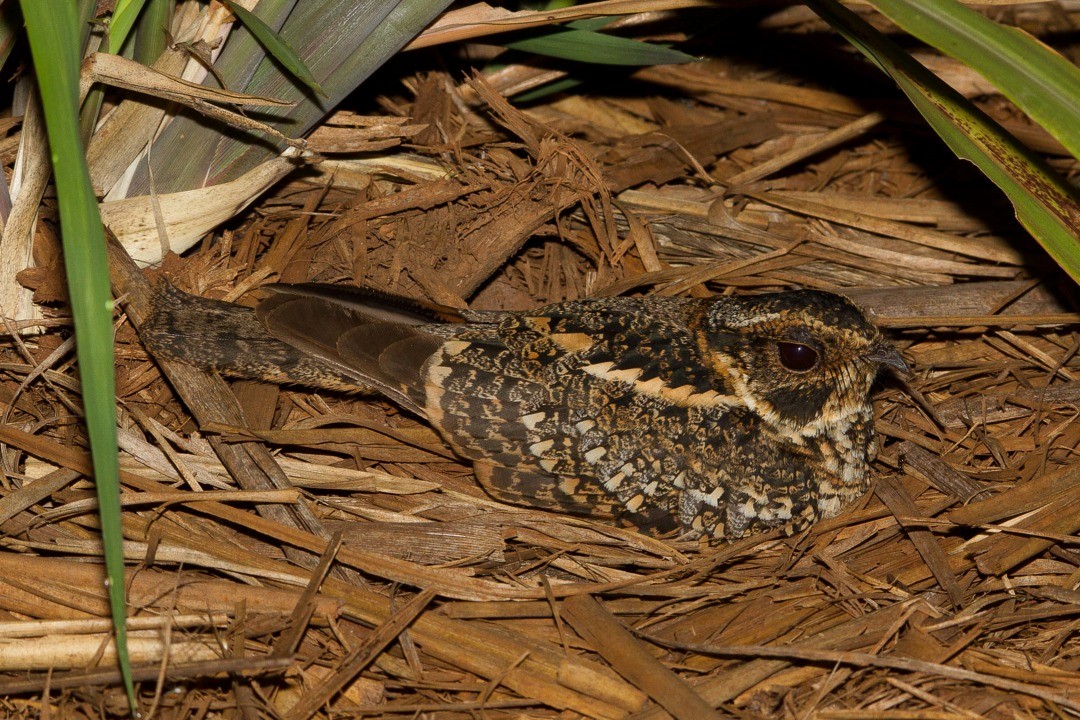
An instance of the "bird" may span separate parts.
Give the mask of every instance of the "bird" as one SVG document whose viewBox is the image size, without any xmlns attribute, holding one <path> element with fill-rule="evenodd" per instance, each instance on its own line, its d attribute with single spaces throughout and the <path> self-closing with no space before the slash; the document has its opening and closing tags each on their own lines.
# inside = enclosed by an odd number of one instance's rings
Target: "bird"
<svg viewBox="0 0 1080 720">
<path fill-rule="evenodd" d="M 613 517 L 648 534 L 722 542 L 781 527 L 789 535 L 835 515 L 869 489 L 876 448 L 871 391 L 880 371 L 906 376 L 907 363 L 861 308 L 840 294 L 808 289 L 697 298 L 663 297 L 597 297 L 561 302 L 525 311 L 458 309 L 355 287 L 309 283 L 266 285 L 267 297 L 252 308 L 189 295 L 162 280 L 140 333 L 150 354 L 227 375 L 348 392 L 374 392 L 431 424 L 460 457 L 471 461 L 479 483 L 498 501 L 567 513 Z"/>
</svg>

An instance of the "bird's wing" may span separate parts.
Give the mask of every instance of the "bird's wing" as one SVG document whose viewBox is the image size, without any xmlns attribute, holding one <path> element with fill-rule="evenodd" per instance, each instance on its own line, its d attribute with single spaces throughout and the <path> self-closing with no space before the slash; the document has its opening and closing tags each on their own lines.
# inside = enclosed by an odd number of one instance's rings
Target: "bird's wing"
<svg viewBox="0 0 1080 720">
<path fill-rule="evenodd" d="M 348 373 L 273 336 L 258 319 L 252 308 L 184 293 L 169 283 L 161 280 L 153 289 L 148 315 L 138 330 L 147 348 L 158 359 L 175 361 L 230 376 L 284 384 L 297 384 L 343 392 L 372 390 L 352 373 Z"/>
<path fill-rule="evenodd" d="M 591 514 L 631 514 L 638 525 L 678 516 L 678 486 L 700 439 L 686 433 L 707 415 L 725 412 L 738 402 L 702 363 L 693 334 L 671 312 L 671 317 L 642 317 L 649 306 L 624 299 L 563 304 L 505 318 L 497 327 L 478 332 L 467 326 L 428 363 L 427 414 L 462 454 L 481 464 L 477 475 L 492 494 L 504 500 Z"/>
<path fill-rule="evenodd" d="M 390 295 L 353 288 L 315 284 L 266 286 L 273 293 L 256 307 L 257 317 L 271 335 L 305 353 L 318 357 L 342 373 L 355 378 L 359 384 L 370 386 L 406 408 L 423 415 L 422 399 L 416 392 L 423 384 L 423 368 L 430 357 L 438 352 L 445 340 L 427 330 L 438 323 L 462 323 L 466 321 L 454 308 L 411 301 Z"/>
</svg>

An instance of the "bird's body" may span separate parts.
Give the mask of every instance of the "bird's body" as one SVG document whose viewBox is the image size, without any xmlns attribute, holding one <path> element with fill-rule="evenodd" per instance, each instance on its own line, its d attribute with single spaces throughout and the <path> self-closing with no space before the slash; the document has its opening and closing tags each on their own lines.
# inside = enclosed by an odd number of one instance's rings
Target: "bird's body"
<svg viewBox="0 0 1080 720">
<path fill-rule="evenodd" d="M 281 286 L 253 311 L 200 299 L 202 312 L 176 290 L 163 291 L 143 334 L 155 354 L 234 374 L 334 388 L 371 388 L 429 421 L 462 456 L 473 461 L 479 480 L 498 499 L 566 511 L 620 515 L 646 530 L 732 538 L 782 525 L 793 531 L 835 513 L 869 487 L 869 464 L 875 452 L 869 391 L 881 366 L 903 369 L 903 361 L 856 306 L 839 295 L 810 291 L 706 299 L 659 298 L 600 298 L 566 302 L 524 312 L 454 310 L 324 285 Z"/>
</svg>

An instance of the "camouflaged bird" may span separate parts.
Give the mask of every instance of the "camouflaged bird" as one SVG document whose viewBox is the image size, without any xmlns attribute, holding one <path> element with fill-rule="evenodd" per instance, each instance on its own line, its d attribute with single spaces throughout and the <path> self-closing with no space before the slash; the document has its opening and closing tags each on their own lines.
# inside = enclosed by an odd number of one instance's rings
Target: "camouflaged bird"
<svg viewBox="0 0 1080 720">
<path fill-rule="evenodd" d="M 870 487 L 869 464 L 876 451 L 869 391 L 881 368 L 907 372 L 903 360 L 858 307 L 842 296 L 813 290 L 705 299 L 654 297 L 584 299 L 522 312 L 458 310 L 335 286 L 277 284 L 255 310 L 194 297 L 162 284 L 143 332 L 149 349 L 157 355 L 229 374 L 341 390 L 370 388 L 425 419 L 466 459 L 491 495 L 504 501 L 578 513 L 620 515 L 646 531 L 730 539 L 780 526 L 792 532 L 835 514 Z"/>
</svg>

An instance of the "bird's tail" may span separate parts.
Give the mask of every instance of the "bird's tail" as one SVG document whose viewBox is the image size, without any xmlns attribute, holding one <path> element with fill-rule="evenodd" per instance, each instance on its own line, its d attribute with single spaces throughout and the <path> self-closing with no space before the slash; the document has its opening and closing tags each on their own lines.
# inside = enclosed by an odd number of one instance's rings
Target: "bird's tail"
<svg viewBox="0 0 1080 720">
<path fill-rule="evenodd" d="M 364 392 L 368 389 L 359 385 L 356 378 L 345 375 L 330 364 L 273 337 L 258 319 L 253 309 L 185 293 L 164 280 L 155 287 L 150 313 L 139 332 L 148 350 L 156 358 L 178 362 L 230 376 L 282 384 L 295 384 L 337 391 Z"/>
</svg>

